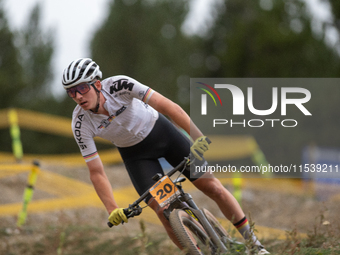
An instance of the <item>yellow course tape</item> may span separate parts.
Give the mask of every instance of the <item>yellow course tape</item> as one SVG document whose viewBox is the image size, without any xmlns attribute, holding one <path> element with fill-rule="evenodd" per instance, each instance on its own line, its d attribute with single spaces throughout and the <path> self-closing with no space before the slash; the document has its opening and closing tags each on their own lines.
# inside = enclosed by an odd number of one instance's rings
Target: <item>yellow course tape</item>
<svg viewBox="0 0 340 255">
<path fill-rule="evenodd" d="M 80 153 L 76 153 L 72 154 L 57 154 L 53 155 L 35 154 L 37 155 L 31 154 L 25 154 L 22 159 L 23 162 L 31 162 L 34 160 L 44 161 L 50 163 L 54 163 L 59 165 L 74 166 L 85 166 L 85 162 L 83 158 Z M 101 159 L 104 164 L 116 164 L 122 162 L 121 156 L 116 148 L 113 149 L 105 150 L 98 152 Z M 14 156 L 10 153 L 0 152 L 0 162 L 9 164 L 15 162 Z"/>
<path fill-rule="evenodd" d="M 0 164 L 0 172 L 6 172 L 6 171 L 19 173 L 20 172 L 30 171 L 32 167 L 32 165 L 18 164 L 12 164 L 6 165 Z"/>
<path fill-rule="evenodd" d="M 32 167 L 31 165 L 20 165 L 14 164 L 16 165 L 0 165 L 0 178 L 3 178 L 19 174 L 19 173 L 31 171 Z"/>
<path fill-rule="evenodd" d="M 73 137 L 71 126 L 71 119 L 69 118 L 48 114 L 35 112 L 33 111 L 21 109 L 15 109 L 17 113 L 18 123 L 21 128 L 37 131 L 50 134 L 63 136 L 68 137 Z M 6 109 L 0 111 L 0 128 L 7 128 L 11 125 L 8 120 L 8 111 L 11 111 Z M 96 140 L 100 142 L 105 143 L 111 144 L 112 143 L 101 138 L 96 138 Z"/>
<path fill-rule="evenodd" d="M 258 145 L 252 136 L 244 135 L 235 135 L 231 136 L 221 135 L 207 135 L 212 142 L 209 147 L 209 149 L 204 155 L 205 158 L 209 160 L 234 160 L 249 157 L 258 149 Z"/>
</svg>

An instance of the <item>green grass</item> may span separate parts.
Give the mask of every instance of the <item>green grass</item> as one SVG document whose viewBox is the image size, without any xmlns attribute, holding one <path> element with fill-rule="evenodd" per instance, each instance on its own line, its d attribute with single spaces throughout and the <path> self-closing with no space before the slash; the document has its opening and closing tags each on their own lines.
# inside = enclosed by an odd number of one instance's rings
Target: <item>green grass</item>
<svg viewBox="0 0 340 255">
<path fill-rule="evenodd" d="M 330 224 L 330 222 L 326 221 L 323 213 L 318 217 L 316 218 L 314 226 L 311 226 L 312 230 L 308 232 L 306 238 L 301 238 L 301 237 L 296 229 L 291 230 L 286 232 L 287 239 L 283 241 L 279 242 L 272 240 L 266 240 L 262 242 L 268 249 L 272 254 L 289 255 L 287 254 L 302 255 L 327 255 L 340 254 L 340 226 L 338 222 L 334 224 Z"/>
</svg>

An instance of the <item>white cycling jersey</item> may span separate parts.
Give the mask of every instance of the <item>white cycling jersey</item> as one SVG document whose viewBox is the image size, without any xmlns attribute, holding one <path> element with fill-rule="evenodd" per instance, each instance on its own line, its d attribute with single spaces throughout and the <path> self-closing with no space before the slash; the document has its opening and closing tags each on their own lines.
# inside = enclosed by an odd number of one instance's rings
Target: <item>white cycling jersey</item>
<svg viewBox="0 0 340 255">
<path fill-rule="evenodd" d="M 78 105 L 74 108 L 72 120 L 72 128 L 75 139 L 86 162 L 88 162 L 98 157 L 96 146 L 93 138 L 97 136 L 110 141 L 118 147 L 127 147 L 132 146 L 142 141 L 151 131 L 158 117 L 158 112 L 150 106 L 146 104 L 154 91 L 150 88 L 127 76 L 120 75 L 108 78 L 102 81 L 102 93 L 106 100 L 104 107 L 109 112 L 109 117 L 102 114 L 96 114 L 90 111 L 85 111 Z"/>
</svg>

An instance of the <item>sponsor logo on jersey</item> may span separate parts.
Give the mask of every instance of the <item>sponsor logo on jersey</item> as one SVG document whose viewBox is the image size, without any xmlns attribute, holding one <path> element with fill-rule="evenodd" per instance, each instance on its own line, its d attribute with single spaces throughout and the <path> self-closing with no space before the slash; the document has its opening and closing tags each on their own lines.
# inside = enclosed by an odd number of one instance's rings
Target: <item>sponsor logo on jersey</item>
<svg viewBox="0 0 340 255">
<path fill-rule="evenodd" d="M 127 79 L 121 79 L 114 82 L 113 83 L 110 87 L 110 94 L 113 94 L 123 90 L 125 90 L 125 94 L 124 92 L 125 95 L 127 91 L 132 91 L 133 87 L 134 87 L 134 83 L 128 81 L 130 80 Z"/>
<path fill-rule="evenodd" d="M 127 108 L 126 106 L 122 106 L 119 110 L 115 111 L 117 112 L 113 114 L 106 119 L 105 119 L 101 121 L 101 125 L 97 127 L 99 128 L 97 129 L 102 129 L 106 128 L 110 125 L 114 118 L 115 118 L 123 112 Z"/>
<path fill-rule="evenodd" d="M 138 95 L 140 96 L 138 97 L 143 99 L 145 94 L 145 91 L 139 91 Z"/>
<path fill-rule="evenodd" d="M 84 118 L 84 114 L 82 114 L 77 117 L 77 120 L 74 127 L 74 132 L 75 138 L 80 148 L 81 149 L 83 150 L 87 148 L 86 144 L 82 141 L 81 130 L 82 122 Z"/>
</svg>

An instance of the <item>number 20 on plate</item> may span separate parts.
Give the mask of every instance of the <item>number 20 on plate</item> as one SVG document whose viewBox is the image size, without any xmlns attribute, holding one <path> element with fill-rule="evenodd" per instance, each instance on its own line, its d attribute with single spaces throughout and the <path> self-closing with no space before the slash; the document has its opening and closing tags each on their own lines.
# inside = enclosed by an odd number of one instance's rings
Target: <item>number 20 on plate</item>
<svg viewBox="0 0 340 255">
<path fill-rule="evenodd" d="M 164 206 L 166 204 L 167 200 L 171 198 L 178 190 L 171 180 L 168 176 L 164 176 L 150 189 L 150 193 L 158 203 L 160 206 Z"/>
</svg>

